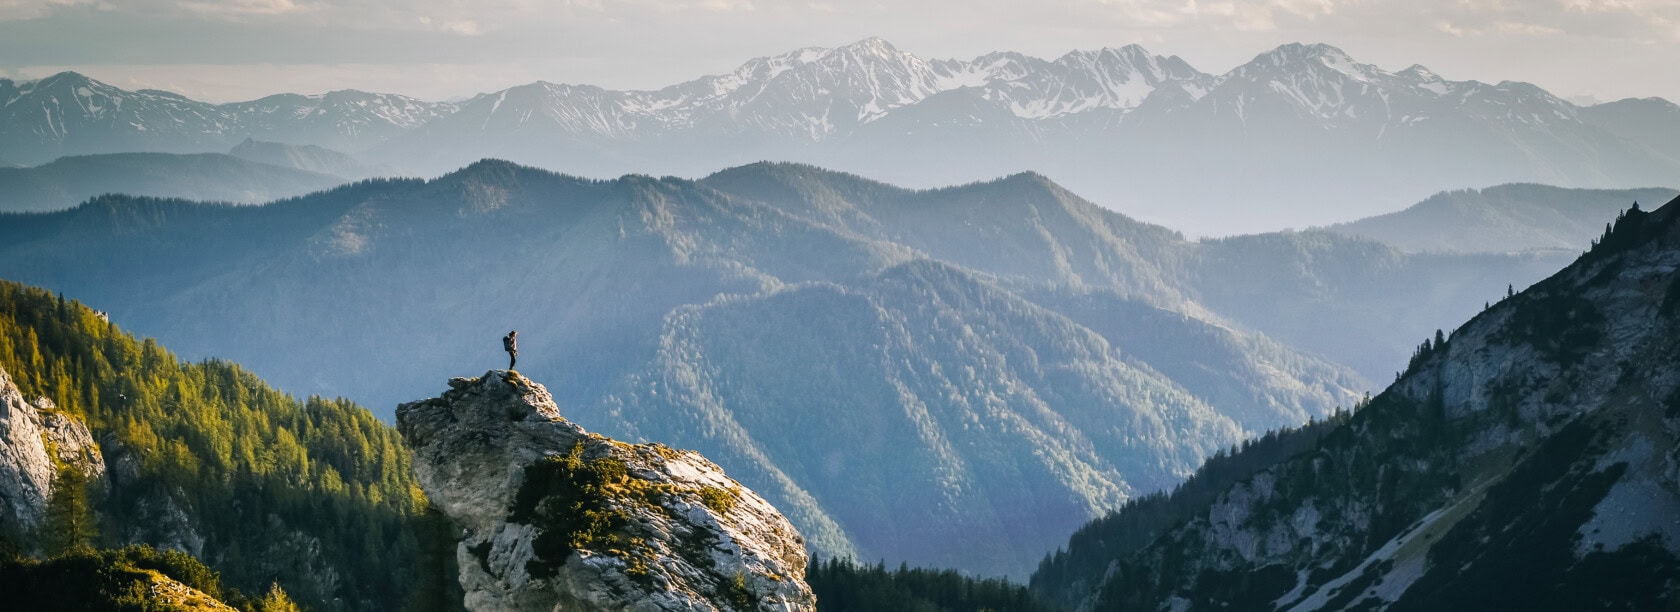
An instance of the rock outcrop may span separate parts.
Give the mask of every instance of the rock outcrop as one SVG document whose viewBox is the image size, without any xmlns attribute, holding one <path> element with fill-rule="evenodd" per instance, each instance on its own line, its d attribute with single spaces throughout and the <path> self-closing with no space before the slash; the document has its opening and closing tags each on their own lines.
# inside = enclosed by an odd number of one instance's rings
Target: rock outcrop
<svg viewBox="0 0 1680 612">
<path fill-rule="evenodd" d="M 1127 549 L 1109 544 L 1129 535 L 1120 528 L 1147 523 L 1140 513 L 1123 511 L 1079 534 L 1035 575 L 1035 589 L 1086 610 L 1134 609 L 1419 610 L 1468 609 L 1555 610 L 1604 609 L 1673 610 L 1680 598 L 1680 342 L 1680 209 L 1680 198 L 1654 212 L 1628 211 L 1592 250 L 1556 275 L 1487 309 L 1456 330 L 1421 344 L 1406 373 L 1355 413 L 1266 439 L 1214 464 L 1150 510 L 1176 513 L 1161 533 Z"/>
<path fill-rule="evenodd" d="M 51 400 L 38 398 L 32 402 L 26 400 L 7 372 L 0 368 L 0 533 L 12 536 L 25 536 L 40 524 L 51 494 L 53 478 L 57 473 L 57 465 L 62 464 L 81 470 L 91 481 L 104 475 L 105 464 L 99 449 L 85 425 L 78 420 L 56 412 Z"/>
<path fill-rule="evenodd" d="M 511 371 L 493 370 L 476 379 L 456 378 L 442 397 L 404 404 L 397 409 L 398 428 L 414 451 L 417 476 L 429 499 L 466 530 L 457 550 L 466 607 L 473 610 L 815 610 L 815 597 L 804 582 L 805 542 L 790 523 L 766 501 L 734 481 L 701 455 L 656 444 L 628 444 L 590 433 L 563 418 L 546 388 Z"/>
<path fill-rule="evenodd" d="M 7 523 L 5 532 L 20 533 L 32 529 L 38 522 L 47 501 L 54 469 L 45 447 L 38 414 L 34 406 L 26 401 L 5 371 L 0 371 L 0 521 Z"/>
</svg>

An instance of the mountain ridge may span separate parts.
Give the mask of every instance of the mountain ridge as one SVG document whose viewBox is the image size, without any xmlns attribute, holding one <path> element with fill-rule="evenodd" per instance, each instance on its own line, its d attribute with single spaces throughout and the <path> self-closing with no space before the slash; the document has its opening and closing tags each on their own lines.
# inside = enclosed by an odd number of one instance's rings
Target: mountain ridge
<svg viewBox="0 0 1680 612">
<path fill-rule="evenodd" d="M 1407 255 L 1380 244 L 1324 234 L 1206 243 L 1108 211 L 1031 172 L 952 189 L 911 190 L 800 164 L 762 164 L 697 180 L 632 175 L 597 181 L 487 159 L 439 179 L 373 179 L 257 208 L 107 196 L 62 213 L 7 216 L 0 226 L 0 274 L 78 295 L 192 356 L 228 355 L 300 391 L 355 396 L 373 405 L 462 367 L 503 360 L 494 339 L 520 329 L 523 370 L 552 381 L 556 400 L 609 435 L 629 440 L 654 439 L 700 450 L 781 508 L 820 551 L 1020 576 L 1028 569 L 1018 550 L 1050 550 L 1059 538 L 1102 510 L 1178 481 L 1206 455 L 1259 432 L 1330 415 L 1402 359 L 1427 318 L 1476 311 L 1478 302 L 1550 265 L 1534 258 Z M 827 434 L 840 428 L 892 432 L 893 444 L 847 445 Z M 957 551 L 932 539 L 980 529 L 1007 535 Z M 1338 330 L 1330 351 L 1290 348 L 1323 328 Z M 1364 377 L 1325 354 L 1365 356 L 1378 374 Z M 392 364 L 386 377 L 356 376 L 369 363 Z M 339 339 L 324 351 L 318 337 Z"/>
<path fill-rule="evenodd" d="M 1154 55 L 1138 45 L 1073 51 L 1051 60 L 1002 51 L 967 59 L 923 59 L 875 38 L 830 49 L 808 48 L 746 61 L 735 70 L 650 90 L 616 91 L 588 85 L 536 81 L 446 104 L 351 91 L 308 97 L 289 94 L 227 105 L 207 105 L 176 96 L 122 92 L 67 73 L 32 82 L 0 81 L 0 151 L 0 163 L 39 163 L 64 154 L 138 150 L 181 152 L 225 149 L 248 137 L 348 151 L 401 172 L 436 176 L 489 156 L 586 176 L 609 177 L 631 172 L 696 176 L 763 159 L 811 163 L 917 187 L 951 185 L 1034 167 L 1112 209 L 1202 235 L 1326 224 L 1388 211 L 1448 188 L 1538 181 L 1568 187 L 1619 187 L 1660 184 L 1680 172 L 1679 115 L 1667 102 L 1634 100 L 1580 107 L 1523 82 L 1451 81 L 1417 65 L 1393 73 L 1364 63 L 1329 45 L 1293 43 L 1276 47 L 1221 75 L 1203 74 L 1178 57 Z M 141 120 L 142 109 L 168 110 L 169 119 Z M 1197 179 L 1208 168 L 1223 173 L 1222 182 Z M 133 98 L 115 114 L 111 100 Z"/>
<path fill-rule="evenodd" d="M 21 168 L 0 168 L 0 213 L 53 211 L 71 208 L 98 196 L 117 193 L 145 197 L 168 197 L 203 201 L 260 204 L 329 189 L 349 180 L 317 170 L 280 165 L 224 153 L 107 153 L 62 157 L 40 166 Z"/>
<path fill-rule="evenodd" d="M 1420 345 L 1406 371 L 1385 391 L 1346 415 L 1267 439 L 1210 463 L 1176 492 L 1138 504 L 1089 525 L 1041 565 L 1033 584 L 1038 592 L 1083 609 L 1168 606 L 1216 607 L 1245 601 L 1263 609 L 1433 609 L 1471 605 L 1564 610 L 1606 604 L 1645 609 L 1671 604 L 1680 584 L 1680 532 L 1674 528 L 1676 436 L 1680 434 L 1680 378 L 1675 378 L 1673 336 L 1680 312 L 1680 202 L 1680 197 L 1651 213 L 1632 207 L 1574 264 Z M 1509 580 L 1529 579 L 1534 588 L 1511 590 Z"/>
<path fill-rule="evenodd" d="M 1327 227 L 1327 231 L 1373 239 L 1410 252 L 1429 251 L 1456 252 L 1505 252 L 1552 249 L 1585 251 L 1602 232 L 1601 224 L 1609 223 L 1632 202 L 1664 202 L 1674 197 L 1674 189 L 1587 190 L 1558 188 L 1531 184 L 1510 184 L 1482 189 L 1442 192 L 1400 211 Z"/>
<path fill-rule="evenodd" d="M 819 549 L 1024 575 L 1026 560 L 993 544 L 963 558 L 874 527 L 895 521 L 908 533 L 987 527 L 1040 506 L 1053 519 L 1012 527 L 1012 541 L 1046 551 L 1060 532 L 1129 496 L 1164 486 L 1246 432 L 1327 413 L 1357 397 L 1362 379 L 1342 367 L 1265 341 L 1261 335 L 1183 317 L 1160 329 L 1166 338 L 1097 332 L 1058 312 L 1065 301 L 1031 294 L 1030 270 L 1068 270 L 1056 283 L 1106 295 L 1085 311 L 1167 321 L 1140 304 L 1187 307 L 1166 276 L 1142 267 L 1131 233 L 1165 239 L 1175 233 L 1121 220 L 1029 173 L 966 189 L 914 192 L 798 166 L 767 166 L 705 181 L 629 176 L 603 182 L 486 160 L 436 180 L 372 180 L 262 207 L 230 207 L 106 196 L 62 213 L 9 216 L 0 226 L 0 273 L 76 294 L 182 349 L 242 359 L 292 388 L 323 393 L 370 384 L 400 392 L 483 359 L 500 359 L 483 340 L 521 329 L 521 369 L 552 381 L 556 399 L 615 438 L 664 440 L 701 451 L 778 505 Z M 792 444 L 784 420 L 818 430 L 846 426 L 921 432 L 893 445 L 846 447 Z M 1038 213 L 1048 239 L 1029 227 L 1011 232 L 1022 262 L 984 253 L 1004 226 Z M 845 495 L 831 466 L 895 464 L 905 469 L 860 471 L 870 495 Z M 1181 335 L 1224 351 L 1201 362 L 1150 347 Z M 873 382 L 816 366 L 835 358 L 881 376 Z M 1139 438 L 1095 426 L 1104 414 L 1137 422 Z M 1002 494 L 1026 475 L 1046 494 L 1030 501 Z M 1057 264 L 1055 249 L 1097 255 L 1109 264 Z M 1225 372 L 1224 364 L 1251 354 L 1271 369 Z M 400 364 L 378 379 L 353 374 L 368 363 Z M 966 209 L 973 222 L 935 231 L 949 215 Z M 798 364 L 815 367 L 806 377 L 784 374 Z M 323 353 L 316 337 L 344 339 Z M 929 336 L 921 328 L 935 324 L 954 333 Z M 1065 437 L 1078 423 L 1099 433 Z M 782 332 L 754 343 L 772 322 Z M 972 380 L 984 393 L 956 393 Z M 1229 416 L 1206 403 L 1216 393 Z M 1182 384 L 1163 372 L 1196 375 Z M 920 494 L 900 496 L 890 482 Z"/>
</svg>

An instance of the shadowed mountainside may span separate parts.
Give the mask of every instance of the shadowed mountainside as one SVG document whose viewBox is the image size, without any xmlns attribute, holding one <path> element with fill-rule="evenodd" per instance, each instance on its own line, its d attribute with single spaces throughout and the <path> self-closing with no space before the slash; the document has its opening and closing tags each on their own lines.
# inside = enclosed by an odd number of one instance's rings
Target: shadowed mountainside
<svg viewBox="0 0 1680 612">
<path fill-rule="evenodd" d="M 1675 467 L 1680 458 L 1680 377 L 1675 370 L 1680 322 L 1680 199 L 1652 212 L 1630 210 L 1575 264 L 1418 347 L 1404 376 L 1354 412 L 1247 444 L 1238 454 L 1214 458 L 1174 492 L 1140 501 L 1080 529 L 1064 549 L 1045 559 L 1031 582 L 1035 592 L 1079 609 L 1193 608 L 1434 610 L 1465 607 L 1573 610 L 1591 607 L 1658 609 L 1680 602 L 1680 498 Z"/>
<path fill-rule="evenodd" d="M 107 196 L 58 214 L 0 216 L 0 275 L 76 294 L 191 355 L 236 358 L 290 389 L 354 397 L 387 411 L 399 397 L 463 367 L 501 362 L 496 337 L 520 329 L 522 370 L 552 381 L 559 404 L 617 438 L 660 440 L 701 451 L 780 507 L 820 551 L 1017 575 L 1072 528 L 1131 497 L 1176 483 L 1206 456 L 1245 435 L 1320 417 L 1351 403 L 1438 321 L 1475 312 L 1480 302 L 1551 268 L 1544 256 L 1413 256 L 1373 243 L 1321 233 L 1291 233 L 1203 243 L 1106 211 L 1031 173 L 942 190 L 912 191 L 806 166 L 761 163 L 695 181 L 637 176 L 595 182 L 489 160 L 435 180 L 372 180 L 259 208 Z M 1334 362 L 1364 365 L 1364 378 Z M 998 533 L 995 542 L 961 536 Z"/>
</svg>

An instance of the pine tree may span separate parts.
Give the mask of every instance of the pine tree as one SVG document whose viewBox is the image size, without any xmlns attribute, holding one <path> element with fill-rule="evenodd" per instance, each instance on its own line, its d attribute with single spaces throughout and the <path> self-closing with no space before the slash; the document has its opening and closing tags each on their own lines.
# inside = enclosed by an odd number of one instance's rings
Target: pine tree
<svg viewBox="0 0 1680 612">
<path fill-rule="evenodd" d="M 80 470 L 69 466 L 60 467 L 51 484 L 51 495 L 46 510 L 44 532 L 48 553 L 59 554 L 90 547 L 98 535 L 97 525 L 87 493 L 88 479 Z"/>
<path fill-rule="evenodd" d="M 299 608 L 276 582 L 272 582 L 267 593 L 255 602 L 253 612 L 300 612 Z"/>
</svg>

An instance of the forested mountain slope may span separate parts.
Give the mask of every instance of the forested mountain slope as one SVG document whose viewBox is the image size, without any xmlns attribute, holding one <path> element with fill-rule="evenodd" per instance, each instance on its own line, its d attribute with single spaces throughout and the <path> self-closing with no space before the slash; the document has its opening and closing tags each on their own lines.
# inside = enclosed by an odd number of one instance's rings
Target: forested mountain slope
<svg viewBox="0 0 1680 612">
<path fill-rule="evenodd" d="M 1566 265 L 1573 255 L 1562 252 L 1518 254 L 1410 254 L 1377 242 L 1320 231 L 1266 233 L 1192 242 L 1173 231 L 1103 209 L 1035 173 L 1016 174 L 999 180 L 935 190 L 906 190 L 848 174 L 795 164 L 754 164 L 717 173 L 700 182 L 705 185 L 882 240 L 908 245 L 930 256 L 991 274 L 1004 285 L 1031 293 L 1046 287 L 1068 294 L 1101 294 L 1186 313 L 1199 319 L 1254 330 L 1358 371 L 1371 381 L 1391 378 L 1418 337 L 1439 327 L 1439 321 L 1466 319 L 1513 284 L 1520 288 Z M 1109 321 L 1131 321 L 1118 312 L 1102 315 Z"/>
<path fill-rule="evenodd" d="M 53 553 L 77 546 L 116 547 L 139 543 L 186 551 L 220 572 L 225 586 L 256 597 L 276 581 L 299 602 L 317 610 L 365 610 L 407 605 L 420 609 L 448 609 L 450 560 L 437 544 L 453 549 L 452 536 L 438 519 L 427 519 L 425 500 L 415 484 L 409 452 L 392 428 L 351 402 L 311 397 L 303 401 L 275 390 L 240 367 L 224 361 L 183 362 L 151 339 L 141 340 L 120 330 L 100 312 L 41 290 L 0 281 L 0 381 L 47 411 L 85 425 L 106 468 L 100 477 L 51 491 L 47 520 L 0 524 L 20 550 Z M 52 515 L 69 511 L 73 524 Z"/>
<path fill-rule="evenodd" d="M 1404 376 L 1352 414 L 1277 435 L 1211 462 L 1172 494 L 1138 502 L 1079 531 L 1064 550 L 1046 559 L 1033 579 L 1034 591 L 1086 609 L 1152 608 L 1377 609 L 1501 608 L 1574 610 L 1592 607 L 1658 609 L 1680 598 L 1680 471 L 1680 289 L 1680 204 L 1679 199 L 1654 212 L 1630 211 L 1575 264 L 1420 346 Z"/>
<path fill-rule="evenodd" d="M 0 274 L 80 296 L 193 356 L 226 356 L 265 373 L 288 389 L 358 398 L 384 414 L 401 398 L 461 370 L 502 363 L 497 337 L 521 330 L 520 369 L 549 381 L 564 409 L 606 434 L 699 449 L 782 509 L 823 552 L 1023 576 L 1031 560 L 1078 525 L 1130 498 L 1175 483 L 1210 453 L 1244 436 L 1328 415 L 1398 368 L 1413 339 L 1446 314 L 1468 316 L 1511 283 L 1523 285 L 1552 267 L 1540 257 L 1409 255 L 1375 243 L 1314 232 L 1200 243 L 1102 209 L 1033 173 L 941 190 L 908 190 L 807 166 L 757 163 L 698 181 L 637 176 L 596 182 L 489 160 L 436 180 L 374 180 L 257 208 L 120 197 L 101 198 L 61 214 L 0 216 Z M 996 542 L 940 537 L 971 532 L 1003 533 Z M 1335 361 L 1360 363 L 1364 378 Z"/>
</svg>

